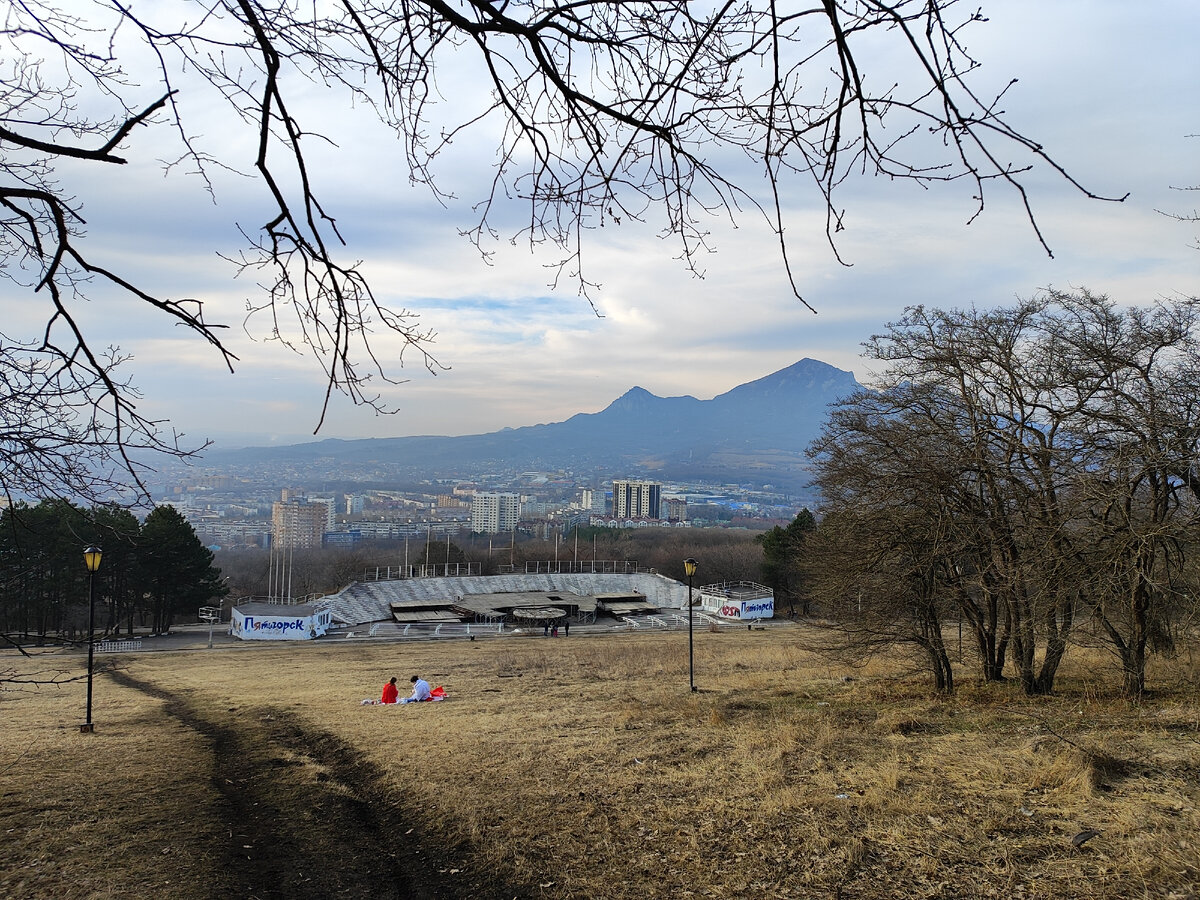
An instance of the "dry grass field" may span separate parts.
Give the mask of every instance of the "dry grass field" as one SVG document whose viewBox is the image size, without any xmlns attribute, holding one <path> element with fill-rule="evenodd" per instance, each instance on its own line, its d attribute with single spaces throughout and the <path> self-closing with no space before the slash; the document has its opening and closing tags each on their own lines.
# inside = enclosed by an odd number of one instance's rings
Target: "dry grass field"
<svg viewBox="0 0 1200 900">
<path fill-rule="evenodd" d="M 1029 700 L 1012 688 L 972 686 L 964 669 L 959 694 L 943 700 L 886 660 L 851 672 L 806 651 L 802 627 L 774 627 L 750 632 L 696 633 L 697 695 L 688 691 L 686 637 L 680 633 L 511 637 L 436 643 L 260 646 L 105 657 L 95 690 L 95 734 L 80 734 L 84 685 L 0 694 L 0 896 L 17 898 L 214 897 L 903 898 L 1193 898 L 1200 889 L 1200 701 L 1196 664 L 1189 656 L 1154 663 L 1152 696 L 1137 706 L 1115 697 L 1106 660 L 1074 652 L 1055 696 Z M 360 705 L 393 673 L 405 684 L 414 671 L 447 688 L 448 702 L 392 708 Z M 1071 842 L 1085 828 L 1100 832 L 1079 847 Z"/>
</svg>

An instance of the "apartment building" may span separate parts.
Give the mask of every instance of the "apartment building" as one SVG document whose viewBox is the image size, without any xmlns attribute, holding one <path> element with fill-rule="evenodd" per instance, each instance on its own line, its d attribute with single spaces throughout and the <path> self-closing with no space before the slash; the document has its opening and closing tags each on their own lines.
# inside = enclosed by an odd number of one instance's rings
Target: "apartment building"
<svg viewBox="0 0 1200 900">
<path fill-rule="evenodd" d="M 515 530 L 520 516 L 520 497 L 517 493 L 497 492 L 478 492 L 471 498 L 470 513 L 470 526 L 472 531 L 479 533 L 498 533 Z"/>
<path fill-rule="evenodd" d="M 580 507 L 596 514 L 602 515 L 607 511 L 606 506 L 606 492 L 602 490 L 582 489 Z"/>
<path fill-rule="evenodd" d="M 629 481 L 621 480 L 613 482 L 613 516 L 618 519 L 639 518 L 660 519 L 661 484 L 647 481 Z"/>
<path fill-rule="evenodd" d="M 686 521 L 688 517 L 687 514 L 687 504 L 686 499 L 680 498 L 664 498 L 661 502 L 663 517 L 673 521 Z"/>
<path fill-rule="evenodd" d="M 273 546 L 277 549 L 302 549 L 322 546 L 323 538 L 326 529 L 329 512 L 329 505 L 325 503 L 311 503 L 306 500 L 274 502 L 272 513 L 273 535 Z"/>
</svg>

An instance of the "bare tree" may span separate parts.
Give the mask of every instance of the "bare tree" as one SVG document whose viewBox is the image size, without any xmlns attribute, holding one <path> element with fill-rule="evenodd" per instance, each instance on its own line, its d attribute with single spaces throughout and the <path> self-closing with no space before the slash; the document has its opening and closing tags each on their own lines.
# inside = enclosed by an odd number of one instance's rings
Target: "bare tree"
<svg viewBox="0 0 1200 900">
<path fill-rule="evenodd" d="M 924 563 L 944 599 L 956 603 L 975 636 L 986 680 L 1000 679 L 1007 660 L 1028 693 L 1048 693 L 1080 618 L 1093 625 L 1121 660 L 1124 689 L 1133 696 L 1143 692 L 1147 646 L 1153 634 L 1168 635 L 1171 616 L 1187 604 L 1185 559 L 1197 521 L 1196 485 L 1200 447 L 1200 350 L 1198 301 L 1178 301 L 1122 310 L 1101 296 L 1050 292 L 1011 308 L 989 311 L 912 309 L 867 347 L 872 355 L 888 364 L 877 391 L 864 392 L 836 407 L 822 437 L 812 448 L 828 512 L 870 509 L 885 523 L 903 523 L 875 533 L 875 540 L 887 551 L 898 545 L 893 530 L 903 528 L 905 546 L 914 546 L 913 532 L 930 548 Z M 860 574 L 873 556 L 864 550 L 857 566 Z"/>
<path fill-rule="evenodd" d="M 1200 210 L 1194 207 L 1190 212 L 1155 210 L 1161 214 L 1180 222 L 1193 224 L 1200 223 Z M 1172 185 L 1170 189 L 1186 193 L 1200 191 L 1200 185 L 1193 184 L 1191 185 Z M 1196 249 L 1200 249 L 1200 239 L 1191 245 Z M 1187 136 L 1193 139 L 1200 138 L 1199 134 L 1191 134 Z"/>
<path fill-rule="evenodd" d="M 1200 301 L 1160 302 L 1147 307 L 1118 308 L 1106 298 L 1083 293 L 1055 298 L 1063 310 L 1056 318 L 1054 357 L 1061 362 L 1063 377 L 1087 395 L 1072 423 L 1080 445 L 1088 448 L 1089 468 L 1078 489 L 1089 514 L 1085 540 L 1078 543 L 1080 555 L 1086 561 L 1083 599 L 1105 641 L 1120 660 L 1124 692 L 1135 698 L 1144 692 L 1148 648 L 1170 649 L 1172 620 L 1188 613 L 1194 588 L 1185 562 L 1200 518 L 1197 471 L 1200 464 Z"/>
<path fill-rule="evenodd" d="M 88 341 L 78 309 L 99 285 L 126 292 L 206 340 L 231 368 L 235 360 L 197 299 L 165 297 L 142 288 L 90 252 L 71 182 L 126 163 L 125 146 L 175 136 L 165 166 L 206 180 L 221 168 L 255 175 L 271 197 L 259 227 L 243 226 L 246 250 L 233 262 L 259 279 L 264 290 L 248 302 L 249 316 L 264 320 L 266 336 L 312 353 L 327 377 L 324 412 L 334 392 L 389 412 L 372 384 L 393 381 L 404 357 L 377 355 L 381 335 L 391 336 L 433 371 L 432 331 L 379 301 L 355 263 L 340 258 L 341 233 L 322 193 L 313 148 L 340 135 L 321 135 L 301 102 L 306 82 L 331 90 L 395 129 L 410 179 L 445 199 L 436 175 L 438 159 L 455 140 L 498 134 L 493 181 L 466 233 L 485 256 L 500 238 L 553 246 L 560 254 L 555 279 L 571 279 L 585 295 L 594 287 L 584 265 L 584 240 L 593 228 L 649 220 L 678 242 L 681 260 L 695 272 L 710 246 L 709 217 L 759 213 L 775 228 L 783 266 L 788 267 L 784 193 L 805 182 L 826 207 L 825 236 L 832 248 L 845 221 L 835 199 L 840 187 L 859 174 L 930 183 L 968 181 L 979 212 L 993 182 L 1017 193 L 1044 245 L 1022 178 L 1032 167 L 1047 167 L 1081 189 L 1036 141 L 1007 124 L 995 97 L 978 95 L 971 76 L 978 66 L 961 41 L 961 29 L 985 19 L 956 0 L 829 0 L 802 8 L 759 2 L 491 2 L 484 0 L 331 0 L 316 3 L 208 0 L 164 4 L 90 0 L 22 0 L 7 5 L 0 31 L 6 73 L 0 97 L 0 198 L 4 277 L 47 299 L 46 325 L 37 335 L 7 337 L 2 365 L 52 380 L 43 409 L 67 409 L 58 452 L 65 458 L 41 486 L 10 479 L 20 454 L 7 442 L 4 488 L 97 493 L 79 472 L 106 463 L 139 482 L 131 448 L 187 454 L 171 435 L 137 414 L 136 395 Z M 252 136 L 253 156 L 229 156 L 195 134 L 200 105 L 223 105 L 222 134 Z M 868 48 L 878 32 L 899 49 L 905 75 L 872 71 Z M 501 231 L 499 210 L 513 200 L 525 211 L 521 225 Z M 452 83 L 454 71 L 468 71 L 476 87 L 467 95 Z"/>
<path fill-rule="evenodd" d="M 915 510 L 896 505 L 886 508 L 865 504 L 840 507 L 823 520 L 802 546 L 802 566 L 814 604 L 821 617 L 812 623 L 825 630 L 816 647 L 847 662 L 863 663 L 875 654 L 895 650 L 908 651 L 939 693 L 951 693 L 954 687 L 954 675 L 942 625 L 953 608 L 944 594 L 946 557 L 937 542 L 941 535 L 926 530 Z"/>
<path fill-rule="evenodd" d="M 47 342 L 40 345 L 14 342 L 0 331 L 0 487 L 11 502 L 13 496 L 50 497 L 61 495 L 96 498 L 120 492 L 132 478 L 136 484 L 147 469 L 146 452 L 184 455 L 176 435 L 137 412 L 138 392 L 129 380 L 118 376 L 117 369 L 125 359 L 114 347 L 94 356 L 81 340 L 69 349 Z"/>
</svg>

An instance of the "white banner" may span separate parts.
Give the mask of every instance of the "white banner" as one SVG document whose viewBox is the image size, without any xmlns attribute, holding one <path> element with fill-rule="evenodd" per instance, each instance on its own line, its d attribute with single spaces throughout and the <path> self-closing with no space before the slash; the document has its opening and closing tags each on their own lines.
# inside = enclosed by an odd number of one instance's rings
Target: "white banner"
<svg viewBox="0 0 1200 900">
<path fill-rule="evenodd" d="M 718 608 L 718 615 L 724 618 L 737 619 L 742 620 L 772 618 L 774 613 L 773 597 L 749 601 L 735 601 L 727 600 Z"/>
<path fill-rule="evenodd" d="M 314 615 L 299 616 L 293 615 L 274 615 L 243 614 L 235 609 L 232 622 L 232 634 L 244 640 L 308 640 L 324 634 L 329 626 L 330 614 L 326 609 Z"/>
</svg>

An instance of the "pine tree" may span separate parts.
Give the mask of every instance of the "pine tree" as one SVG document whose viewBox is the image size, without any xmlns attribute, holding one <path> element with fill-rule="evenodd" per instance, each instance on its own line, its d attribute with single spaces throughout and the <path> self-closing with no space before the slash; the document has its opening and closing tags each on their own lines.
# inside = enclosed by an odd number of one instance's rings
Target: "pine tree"
<svg viewBox="0 0 1200 900">
<path fill-rule="evenodd" d="M 220 571 L 213 566 L 213 553 L 201 544 L 192 527 L 178 511 L 168 505 L 155 508 L 147 517 L 140 531 L 138 553 L 144 578 L 143 585 L 150 604 L 153 632 L 166 634 L 176 615 L 193 611 L 213 600 L 225 596 L 228 592 L 220 577 Z"/>
</svg>

